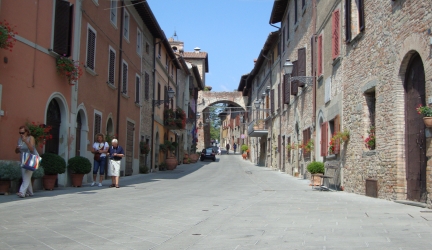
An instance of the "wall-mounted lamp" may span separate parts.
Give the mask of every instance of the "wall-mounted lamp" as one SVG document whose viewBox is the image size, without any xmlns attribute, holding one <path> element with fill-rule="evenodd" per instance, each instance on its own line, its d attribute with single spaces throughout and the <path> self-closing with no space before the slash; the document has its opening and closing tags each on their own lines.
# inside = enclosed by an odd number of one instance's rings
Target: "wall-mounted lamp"
<svg viewBox="0 0 432 250">
<path fill-rule="evenodd" d="M 159 106 L 164 103 L 169 103 L 174 96 L 175 95 L 175 91 L 170 87 L 169 86 L 168 93 L 168 100 L 153 100 L 153 106 Z"/>
<path fill-rule="evenodd" d="M 306 84 L 306 86 L 311 85 L 313 84 L 313 80 L 317 77 L 313 76 L 297 76 L 291 77 L 291 76 L 294 66 L 290 60 L 288 59 L 287 58 L 283 66 L 285 74 L 287 74 L 289 77 L 289 82 L 295 81 L 299 81 Z"/>
</svg>

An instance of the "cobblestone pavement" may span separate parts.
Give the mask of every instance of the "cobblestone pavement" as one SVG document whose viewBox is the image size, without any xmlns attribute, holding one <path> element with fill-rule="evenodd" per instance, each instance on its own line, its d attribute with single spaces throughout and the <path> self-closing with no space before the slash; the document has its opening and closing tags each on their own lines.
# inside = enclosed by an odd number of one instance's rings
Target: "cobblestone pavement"
<svg viewBox="0 0 432 250">
<path fill-rule="evenodd" d="M 121 188 L 108 188 L 109 180 L 105 181 L 103 187 L 59 188 L 53 191 L 37 191 L 34 197 L 20 199 L 14 195 L 0 196 L 0 249 L 145 249 L 233 249 L 432 249 L 432 210 L 344 192 L 321 192 L 310 188 L 308 180 L 301 180 L 283 173 L 254 165 L 237 155 L 219 155 L 216 162 L 208 161 L 178 166 L 176 170 L 124 177 L 120 179 Z"/>
</svg>

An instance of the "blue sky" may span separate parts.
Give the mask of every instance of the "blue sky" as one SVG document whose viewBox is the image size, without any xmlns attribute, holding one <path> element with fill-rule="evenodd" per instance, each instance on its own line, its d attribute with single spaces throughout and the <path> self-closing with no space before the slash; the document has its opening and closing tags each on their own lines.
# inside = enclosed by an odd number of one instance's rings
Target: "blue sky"
<svg viewBox="0 0 432 250">
<path fill-rule="evenodd" d="M 278 29 L 269 24 L 271 12 L 274 0 L 147 0 L 160 26 L 164 31 L 167 38 L 173 37 L 174 32 L 176 32 L 178 40 L 183 41 L 185 46 L 185 51 L 192 51 L 196 46 L 208 53 L 209 61 L 209 71 L 206 75 L 206 85 L 213 87 L 212 91 L 232 91 L 238 88 L 241 76 L 250 72 L 254 65 L 253 60 L 257 58 L 266 40 L 269 33 Z"/>
</svg>

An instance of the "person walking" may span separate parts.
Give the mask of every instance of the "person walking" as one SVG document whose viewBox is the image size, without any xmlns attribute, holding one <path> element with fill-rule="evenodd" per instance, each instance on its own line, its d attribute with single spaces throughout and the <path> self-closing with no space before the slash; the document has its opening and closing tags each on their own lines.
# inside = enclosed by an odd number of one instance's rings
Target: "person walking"
<svg viewBox="0 0 432 250">
<path fill-rule="evenodd" d="M 20 154 L 20 163 L 22 158 L 23 153 L 32 153 L 36 150 L 35 147 L 35 141 L 34 137 L 30 135 L 30 130 L 25 126 L 19 126 L 19 134 L 20 136 L 18 140 L 18 144 L 15 149 L 15 153 Z M 18 197 L 23 198 L 27 196 L 33 196 L 33 191 L 31 182 L 31 178 L 33 173 L 33 171 L 28 170 L 21 168 L 22 179 L 22 183 L 20 187 L 18 194 L 17 192 Z"/>
<path fill-rule="evenodd" d="M 218 155 L 221 155 L 221 148 L 222 147 L 218 146 Z"/>
<path fill-rule="evenodd" d="M 121 159 L 125 156 L 124 150 L 120 145 L 119 147 L 117 138 L 112 140 L 112 145 L 108 150 L 108 152 L 110 160 L 108 170 L 108 175 L 111 176 L 112 182 L 113 183 L 109 186 L 119 188 L 119 180 L 121 163 Z"/>
<path fill-rule="evenodd" d="M 95 186 L 98 169 L 99 171 L 99 181 L 98 186 L 102 188 L 102 183 L 104 176 L 105 172 L 106 158 L 106 154 L 110 145 L 106 141 L 105 143 L 104 135 L 100 133 L 99 133 L 97 134 L 96 135 L 96 142 L 94 143 L 91 151 L 94 155 L 93 179 L 91 186 Z"/>
<path fill-rule="evenodd" d="M 230 146 L 228 142 L 226 145 L 227 154 L 229 154 L 229 152 Z"/>
<path fill-rule="evenodd" d="M 233 147 L 234 151 L 234 155 L 236 153 L 237 145 L 238 144 L 234 143 Z"/>
</svg>

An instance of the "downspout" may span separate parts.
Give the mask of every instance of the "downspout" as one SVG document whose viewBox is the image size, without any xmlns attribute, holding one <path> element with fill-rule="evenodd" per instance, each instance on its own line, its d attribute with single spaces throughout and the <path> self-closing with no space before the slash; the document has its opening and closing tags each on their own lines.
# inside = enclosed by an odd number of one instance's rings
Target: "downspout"
<svg viewBox="0 0 432 250">
<path fill-rule="evenodd" d="M 312 0 L 312 25 L 313 29 L 312 33 L 314 34 L 312 38 L 312 45 L 314 53 L 311 58 L 312 62 L 312 67 L 311 72 L 313 77 L 313 81 L 312 86 L 313 90 L 312 95 L 313 93 L 313 103 L 312 108 L 313 106 L 312 115 L 312 126 L 314 129 L 314 133 L 316 130 L 316 125 L 317 127 L 316 120 L 316 93 L 317 89 L 316 88 L 317 80 L 315 76 L 316 76 L 316 65 L 315 60 L 317 52 L 316 47 L 316 21 L 317 17 L 316 6 L 316 0 Z M 316 160 L 316 156 L 315 154 L 315 158 Z"/>
<path fill-rule="evenodd" d="M 118 82 L 118 86 L 117 105 L 117 112 L 116 125 L 116 129 L 117 139 L 119 138 L 119 134 L 120 114 L 120 98 L 121 94 L 122 66 L 122 50 L 123 32 L 123 28 L 124 8 L 124 1 L 122 0 L 121 3 L 121 8 L 120 29 L 120 34 L 119 53 L 119 65 Z"/>
</svg>

